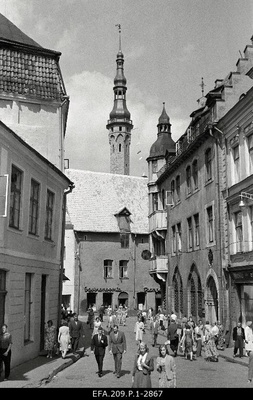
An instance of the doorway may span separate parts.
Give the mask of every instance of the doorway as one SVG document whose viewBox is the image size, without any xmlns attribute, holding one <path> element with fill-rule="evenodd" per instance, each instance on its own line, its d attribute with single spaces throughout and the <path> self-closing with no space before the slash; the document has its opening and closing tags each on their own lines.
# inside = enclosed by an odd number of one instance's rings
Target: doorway
<svg viewBox="0 0 253 400">
<path fill-rule="evenodd" d="M 44 349 L 44 337 L 45 331 L 44 333 L 45 325 L 45 318 L 46 300 L 46 281 L 47 277 L 46 275 L 42 275 L 41 278 L 41 312 L 40 331 L 40 351 Z"/>
</svg>

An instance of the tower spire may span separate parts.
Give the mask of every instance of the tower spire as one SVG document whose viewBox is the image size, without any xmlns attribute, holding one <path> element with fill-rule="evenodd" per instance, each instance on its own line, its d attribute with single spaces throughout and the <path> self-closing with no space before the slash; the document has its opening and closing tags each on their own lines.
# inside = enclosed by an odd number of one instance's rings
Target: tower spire
<svg viewBox="0 0 253 400">
<path fill-rule="evenodd" d="M 116 75 L 114 79 L 114 85 L 113 89 L 114 93 L 114 103 L 113 108 L 109 116 L 106 127 L 109 132 L 110 156 L 110 173 L 129 175 L 130 171 L 130 155 L 131 133 L 133 126 L 131 119 L 131 115 L 127 108 L 126 101 L 127 81 L 124 75 L 124 56 L 121 50 L 121 25 L 117 24 L 119 32 L 119 50 L 116 57 Z"/>
<path fill-rule="evenodd" d="M 121 46 L 121 24 L 117 24 L 114 26 L 118 27 L 119 35 L 119 52 L 121 52 L 122 51 Z"/>
</svg>

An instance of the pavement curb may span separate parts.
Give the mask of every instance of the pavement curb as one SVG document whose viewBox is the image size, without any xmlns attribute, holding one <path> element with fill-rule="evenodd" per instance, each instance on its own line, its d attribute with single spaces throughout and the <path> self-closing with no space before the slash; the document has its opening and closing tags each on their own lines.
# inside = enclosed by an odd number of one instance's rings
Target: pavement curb
<svg viewBox="0 0 253 400">
<path fill-rule="evenodd" d="M 50 382 L 53 378 L 58 373 L 66 368 L 70 366 L 74 363 L 78 361 L 81 357 L 81 355 L 77 354 L 78 355 L 74 355 L 69 359 L 67 360 L 62 364 L 56 367 L 51 371 L 49 372 L 47 377 L 44 377 L 39 380 L 36 382 L 31 383 L 24 386 L 22 387 L 25 388 L 30 388 L 35 387 L 37 388 L 41 386 Z"/>
</svg>

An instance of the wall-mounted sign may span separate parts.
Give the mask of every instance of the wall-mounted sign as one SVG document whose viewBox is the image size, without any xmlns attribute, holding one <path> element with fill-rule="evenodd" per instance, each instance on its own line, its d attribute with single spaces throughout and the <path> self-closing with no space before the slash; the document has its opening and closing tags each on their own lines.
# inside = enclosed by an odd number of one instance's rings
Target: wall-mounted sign
<svg viewBox="0 0 253 400">
<path fill-rule="evenodd" d="M 115 288 L 92 288 L 84 287 L 84 291 L 87 292 L 91 293 L 104 292 L 121 292 L 121 289 L 119 287 Z"/>
</svg>

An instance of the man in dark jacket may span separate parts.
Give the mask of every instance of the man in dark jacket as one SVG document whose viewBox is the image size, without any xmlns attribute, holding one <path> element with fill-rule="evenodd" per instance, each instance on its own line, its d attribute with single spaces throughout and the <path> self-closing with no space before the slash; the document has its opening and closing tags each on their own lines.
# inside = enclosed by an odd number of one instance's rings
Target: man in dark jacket
<svg viewBox="0 0 253 400">
<path fill-rule="evenodd" d="M 72 348 L 72 349 L 75 354 L 78 348 L 79 348 L 80 342 L 80 338 L 85 336 L 84 335 L 83 326 L 82 322 L 78 320 L 78 316 L 75 312 L 73 315 L 73 321 L 72 319 L 69 323 L 69 328 L 71 340 Z"/>
<path fill-rule="evenodd" d="M 91 344 L 91 350 L 92 354 L 94 352 L 98 367 L 98 376 L 102 378 L 103 362 L 105 354 L 105 350 L 108 345 L 107 337 L 108 336 L 104 335 L 104 331 L 101 325 L 98 329 L 98 334 L 96 334 L 92 337 Z"/>
<path fill-rule="evenodd" d="M 173 352 L 175 357 L 177 356 L 178 345 L 179 339 L 177 331 L 178 327 L 176 322 L 175 319 L 171 318 L 171 321 L 167 329 L 167 338 L 170 342 L 170 347 Z"/>
<path fill-rule="evenodd" d="M 243 356 L 243 351 L 245 336 L 244 329 L 242 326 L 241 322 L 238 321 L 237 326 L 233 328 L 233 332 L 234 348 L 234 352 L 233 357 L 235 358 L 238 348 L 239 350 L 239 357 L 242 358 Z"/>
<path fill-rule="evenodd" d="M 115 371 L 113 372 L 116 374 L 117 378 L 120 378 L 122 362 L 122 355 L 126 353 L 126 340 L 124 332 L 118 330 L 118 325 L 114 325 L 113 329 L 114 330 L 110 332 L 109 337 L 109 350 L 110 354 L 112 354 L 114 358 Z"/>
</svg>

